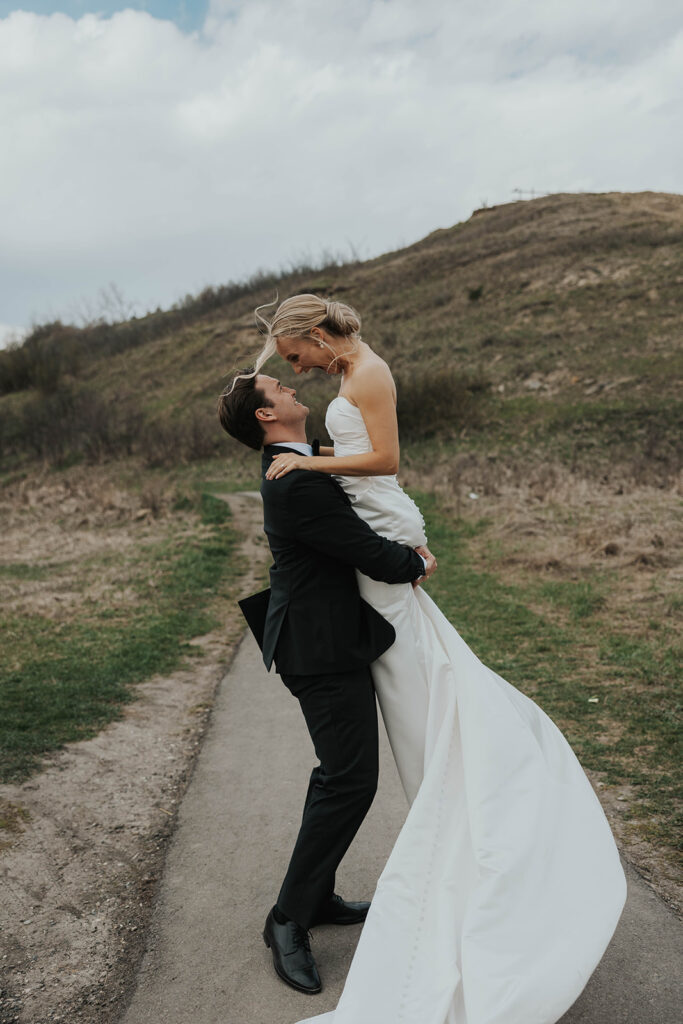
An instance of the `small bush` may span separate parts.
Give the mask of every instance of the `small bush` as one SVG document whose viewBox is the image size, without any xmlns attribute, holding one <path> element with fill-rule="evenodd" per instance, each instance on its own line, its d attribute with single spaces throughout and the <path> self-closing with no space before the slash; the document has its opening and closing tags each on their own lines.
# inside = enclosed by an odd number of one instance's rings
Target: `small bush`
<svg viewBox="0 0 683 1024">
<path fill-rule="evenodd" d="M 171 466 L 180 460 L 180 446 L 177 426 L 167 416 L 165 418 L 146 423 L 140 434 L 138 445 L 138 450 L 143 458 L 146 468 L 158 468 Z"/>
<path fill-rule="evenodd" d="M 170 467 L 180 462 L 199 461 L 210 458 L 221 452 L 223 437 L 217 417 L 208 410 L 200 411 L 192 409 L 187 415 L 181 417 L 176 414 L 168 414 L 146 423 L 140 435 L 138 449 L 148 468 Z"/>
<path fill-rule="evenodd" d="M 482 374 L 472 375 L 450 370 L 440 372 L 424 371 L 397 374 L 396 379 L 398 399 L 397 409 L 401 438 L 406 441 L 441 434 L 448 435 L 466 426 L 475 425 L 479 419 L 481 399 L 490 386 Z"/>
<path fill-rule="evenodd" d="M 72 334 L 73 329 L 63 326 L 59 320 L 37 328 L 22 342 L 12 344 L 0 352 L 0 394 L 6 394 L 35 387 L 45 393 L 54 392 L 59 386 L 64 372 L 75 373 L 79 364 L 79 353 Z"/>
<path fill-rule="evenodd" d="M 150 420 L 129 395 L 102 396 L 98 393 L 75 385 L 72 381 L 58 388 L 51 394 L 36 393 L 12 408 L 8 399 L 0 405 L 0 455 L 7 457 L 36 457 L 52 464 L 63 464 L 77 459 L 92 463 L 123 455 L 141 454 L 146 465 L 151 468 L 172 466 L 178 463 L 208 459 L 222 451 L 224 437 L 212 408 L 192 409 L 183 415 L 169 414 Z"/>
<path fill-rule="evenodd" d="M 96 393 L 67 384 L 49 394 L 35 394 L 18 410 L 2 409 L 0 413 L 0 451 L 4 455 L 29 455 L 57 464 L 80 458 L 90 462 L 96 462 L 116 454 L 132 454 L 144 417 L 129 398 L 115 397 L 105 400 Z"/>
</svg>

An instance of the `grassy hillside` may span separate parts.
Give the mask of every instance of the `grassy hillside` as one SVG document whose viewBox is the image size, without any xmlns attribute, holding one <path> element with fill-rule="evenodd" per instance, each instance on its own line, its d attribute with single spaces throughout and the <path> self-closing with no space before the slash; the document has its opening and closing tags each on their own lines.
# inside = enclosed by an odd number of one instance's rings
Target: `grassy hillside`
<svg viewBox="0 0 683 1024">
<path fill-rule="evenodd" d="M 0 397 L 0 446 L 11 464 L 33 454 L 59 461 L 80 457 L 91 460 L 139 452 L 149 465 L 207 457 L 229 450 L 215 423 L 214 405 L 227 371 L 248 361 L 261 345 L 252 314 L 255 305 L 304 290 L 346 299 L 363 314 L 363 337 L 391 362 L 399 383 L 404 443 L 426 436 L 459 437 L 459 446 L 539 451 L 605 468 L 625 459 L 638 474 L 668 480 L 678 467 L 676 383 L 683 369 L 683 197 L 674 194 L 558 195 L 476 211 L 468 221 L 433 233 L 417 244 L 369 261 L 281 275 L 260 275 L 250 283 L 207 290 L 170 311 L 116 325 L 76 329 L 57 324 L 44 326 L 21 347 L 30 371 L 12 376 L 10 363 L 19 361 L 22 351 L 0 354 L 0 390 L 17 389 Z M 311 375 L 302 388 L 317 432 L 334 383 Z M 288 380 L 289 369 L 275 360 L 271 371 Z"/>
</svg>

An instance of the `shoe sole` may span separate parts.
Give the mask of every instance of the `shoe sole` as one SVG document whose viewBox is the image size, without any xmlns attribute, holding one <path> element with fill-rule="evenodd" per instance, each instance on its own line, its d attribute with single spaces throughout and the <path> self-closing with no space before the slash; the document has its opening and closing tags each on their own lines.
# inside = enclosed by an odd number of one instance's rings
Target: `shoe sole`
<svg viewBox="0 0 683 1024">
<path fill-rule="evenodd" d="M 322 989 L 322 984 L 316 988 L 306 988 L 298 984 L 283 974 L 278 968 L 274 954 L 273 955 L 273 965 L 275 972 L 282 981 L 296 990 L 306 994 L 318 994 Z M 265 931 L 261 934 L 265 944 L 268 949 L 271 949 L 271 945 Z"/>
</svg>

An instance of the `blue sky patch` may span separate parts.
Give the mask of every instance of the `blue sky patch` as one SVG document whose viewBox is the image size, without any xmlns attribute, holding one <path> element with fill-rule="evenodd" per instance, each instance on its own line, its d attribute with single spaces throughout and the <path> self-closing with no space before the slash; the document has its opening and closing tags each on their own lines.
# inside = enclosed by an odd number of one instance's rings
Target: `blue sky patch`
<svg viewBox="0 0 683 1024">
<path fill-rule="evenodd" d="M 202 27 L 208 6 L 207 0 L 141 0 L 131 0 L 127 2 L 122 0 L 75 0 L 13 0 L 0 0 L 0 17 L 5 17 L 13 11 L 20 10 L 45 15 L 60 12 L 76 19 L 87 13 L 96 13 L 107 17 L 118 11 L 129 9 L 145 11 L 156 18 L 174 21 L 183 31 L 190 31 Z"/>
</svg>

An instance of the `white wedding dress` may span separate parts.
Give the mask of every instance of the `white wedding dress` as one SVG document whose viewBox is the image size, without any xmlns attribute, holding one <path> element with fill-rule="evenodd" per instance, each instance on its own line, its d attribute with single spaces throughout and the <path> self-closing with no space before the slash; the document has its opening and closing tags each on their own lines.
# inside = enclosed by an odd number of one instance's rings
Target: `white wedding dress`
<svg viewBox="0 0 683 1024">
<path fill-rule="evenodd" d="M 534 702 L 480 662 L 421 587 L 381 584 L 359 574 L 361 595 L 396 627 L 396 643 L 372 666 L 379 702 L 410 810 L 381 877 L 337 1009 L 299 1023 L 303 1024 L 554 1024 L 579 996 L 611 939 L 625 902 L 626 884 L 615 842 L 600 804 L 578 760 L 558 728 Z M 392 477 L 338 477 L 358 514 L 379 533 L 413 547 L 425 542 L 424 523 L 417 507 Z M 326 424 L 338 457 L 369 451 L 371 446 L 360 411 L 341 395 L 329 405 Z"/>
</svg>

